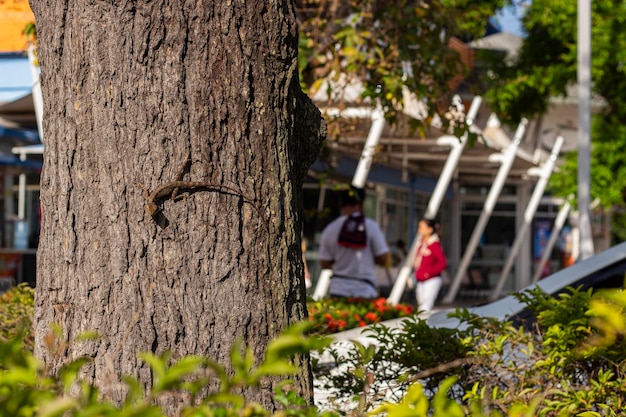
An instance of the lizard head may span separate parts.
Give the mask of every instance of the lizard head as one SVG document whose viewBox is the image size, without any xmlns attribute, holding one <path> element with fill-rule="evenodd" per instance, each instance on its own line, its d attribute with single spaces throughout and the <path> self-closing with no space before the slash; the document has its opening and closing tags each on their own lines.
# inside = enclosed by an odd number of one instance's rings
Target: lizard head
<svg viewBox="0 0 626 417">
<path fill-rule="evenodd" d="M 145 208 L 146 212 L 152 216 L 153 216 L 157 215 L 160 210 L 159 206 L 156 203 L 152 202 L 148 202 L 145 206 Z"/>
</svg>

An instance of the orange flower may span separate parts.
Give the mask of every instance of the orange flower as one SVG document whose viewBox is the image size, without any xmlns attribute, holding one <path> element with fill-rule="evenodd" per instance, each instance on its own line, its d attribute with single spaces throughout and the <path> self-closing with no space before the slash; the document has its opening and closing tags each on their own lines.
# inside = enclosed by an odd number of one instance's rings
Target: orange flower
<svg viewBox="0 0 626 417">
<path fill-rule="evenodd" d="M 390 307 L 385 298 L 380 298 L 373 301 L 373 306 L 374 310 L 375 310 L 382 314 L 389 310 Z"/>
<path fill-rule="evenodd" d="M 373 323 L 377 321 L 378 320 L 378 316 L 373 312 L 369 312 L 365 314 L 364 318 L 367 320 L 371 323 Z"/>
<path fill-rule="evenodd" d="M 337 330 L 338 324 L 337 326 L 337 321 L 333 320 L 332 320 L 328 322 L 328 329 L 333 332 Z"/>
<path fill-rule="evenodd" d="M 386 306 L 387 302 L 385 298 L 381 298 L 374 300 L 373 303 L 374 308 L 378 308 Z"/>
<path fill-rule="evenodd" d="M 368 324 L 367 323 L 361 320 L 358 323 L 359 327 L 364 327 Z"/>
<path fill-rule="evenodd" d="M 399 304 L 395 306 L 395 310 L 405 315 L 409 315 L 413 313 L 413 309 L 410 305 L 404 304 Z"/>
</svg>

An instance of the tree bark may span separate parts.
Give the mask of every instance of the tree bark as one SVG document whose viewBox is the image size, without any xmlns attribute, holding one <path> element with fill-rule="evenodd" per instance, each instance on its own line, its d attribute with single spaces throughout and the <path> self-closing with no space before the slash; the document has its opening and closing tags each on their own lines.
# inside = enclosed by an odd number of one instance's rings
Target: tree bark
<svg viewBox="0 0 626 417">
<path fill-rule="evenodd" d="M 190 354 L 202 354 L 227 365 L 232 343 L 241 337 L 260 359 L 268 342 L 287 325 L 307 317 L 300 247 L 300 193 L 303 177 L 319 151 L 326 127 L 318 111 L 299 88 L 297 66 L 297 34 L 294 6 L 288 1 L 116 1 L 30 0 L 37 22 L 44 103 L 45 152 L 41 186 L 42 228 L 39 247 L 35 315 L 36 354 L 53 370 L 74 357 L 88 356 L 94 359 L 82 377 L 97 384 L 105 395 L 120 401 L 125 391 L 116 383 L 121 375 L 135 375 L 148 386 L 152 378 L 149 368 L 137 358 L 137 352 L 171 352 L 174 359 Z M 206 184 L 177 198 L 169 194 L 153 200 L 161 210 L 152 217 L 146 210 L 146 193 L 177 179 Z M 67 347 L 55 356 L 45 346 L 52 322 L 60 324 Z M 312 398 L 311 377 L 306 358 L 301 359 L 302 372 L 295 382 L 305 398 Z M 271 386 L 245 393 L 247 398 L 273 409 Z M 75 337 L 92 329 L 101 335 L 96 341 L 76 342 Z M 175 398 L 166 407 L 173 414 L 180 405 Z"/>
</svg>

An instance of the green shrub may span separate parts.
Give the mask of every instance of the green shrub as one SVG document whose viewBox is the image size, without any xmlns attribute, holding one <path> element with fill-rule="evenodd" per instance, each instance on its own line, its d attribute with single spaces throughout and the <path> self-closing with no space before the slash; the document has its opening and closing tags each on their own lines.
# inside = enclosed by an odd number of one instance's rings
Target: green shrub
<svg viewBox="0 0 626 417">
<path fill-rule="evenodd" d="M 391 319 L 410 316 L 415 313 L 413 307 L 405 304 L 391 305 L 383 298 L 374 300 L 352 299 L 325 299 L 318 301 L 311 301 L 307 304 L 309 311 L 309 320 L 312 325 L 310 334 L 325 335 L 368 325 Z M 0 296 L 0 340 L 8 341 L 21 334 L 25 348 L 33 349 L 32 329 L 34 298 L 34 290 L 25 283 L 12 288 Z"/>
<path fill-rule="evenodd" d="M 536 290 L 516 295 L 532 309 L 536 321 L 522 325 L 475 316 L 464 310 L 457 310 L 453 315 L 462 322 L 464 330 L 432 329 L 417 318 L 403 320 L 401 328 L 393 330 L 382 326 L 374 326 L 370 333 L 377 341 L 377 348 L 356 344 L 346 352 L 330 351 L 334 362 L 317 371 L 324 388 L 331 391 L 337 405 L 351 402 L 360 413 L 375 410 L 393 415 L 487 415 L 580 416 L 622 415 L 626 404 L 626 318 L 624 314 L 626 295 L 622 292 L 596 293 L 569 288 L 569 292 L 553 297 Z M 395 406 L 384 402 L 380 393 L 385 393 L 385 400 L 393 399 Z M 451 407 L 446 414 L 442 410 Z"/>
<path fill-rule="evenodd" d="M 353 342 L 351 346 L 334 345 L 327 349 L 325 358 L 314 363 L 317 387 L 332 393 L 334 405 L 340 407 L 353 403 L 355 398 L 361 403 L 357 408 L 364 412 L 369 411 L 383 400 L 390 401 L 400 401 L 409 387 L 419 379 L 421 388 L 426 398 L 432 397 L 438 389 L 439 384 L 449 376 L 450 372 L 441 372 L 437 369 L 441 364 L 458 363 L 451 369 L 458 375 L 464 372 L 467 366 L 459 366 L 472 349 L 464 343 L 464 332 L 454 329 L 429 327 L 424 320 L 415 315 L 402 320 L 398 328 L 387 327 L 382 324 L 373 326 L 365 330 L 365 334 L 376 340 L 376 347 Z M 421 378 L 422 374 L 429 374 L 430 378 Z M 458 400 L 463 396 L 459 391 Z"/>
<path fill-rule="evenodd" d="M 160 417 L 165 415 L 158 404 L 161 397 L 176 393 L 183 394 L 190 400 L 179 414 L 183 417 L 254 417 L 259 416 L 294 417 L 333 416 L 333 413 L 320 413 L 290 389 L 288 377 L 297 372 L 291 360 L 296 355 L 328 345 L 326 340 L 304 336 L 305 323 L 291 327 L 270 343 L 260 364 L 254 367 L 252 351 L 237 344 L 231 350 L 232 373 L 227 372 L 226 368 L 207 358 L 189 355 L 172 364 L 167 353 L 160 356 L 147 353 L 139 355 L 151 368 L 153 376 L 153 386 L 144 391 L 138 381 L 130 377 L 123 378 L 129 392 L 123 404 L 115 404 L 102 399 L 96 387 L 79 380 L 78 375 L 82 367 L 88 363 L 89 359 L 83 358 L 67 364 L 54 376 L 49 375 L 28 349 L 23 349 L 20 338 L 0 343 L 0 414 L 15 417 L 108 417 Z M 257 404 L 248 402 L 239 393 L 241 387 L 259 387 L 264 380 L 271 377 L 286 378 L 275 392 L 275 399 L 282 409 L 272 413 Z M 198 399 L 198 394 L 207 384 L 210 377 L 219 379 L 220 390 Z"/>
<path fill-rule="evenodd" d="M 33 334 L 32 329 L 34 302 L 34 290 L 28 286 L 29 285 L 24 283 L 11 288 L 0 296 L 0 341 L 9 341 L 19 336 L 23 341 L 23 346 L 29 350 L 33 350 Z"/>
<path fill-rule="evenodd" d="M 452 313 L 465 325 L 463 330 L 430 328 L 425 321 L 413 316 L 403 319 L 400 328 L 394 329 L 379 325 L 368 328 L 368 335 L 377 339 L 377 347 L 353 343 L 346 353 L 330 347 L 324 351 L 335 361 L 315 370 L 318 387 L 331 390 L 328 415 L 442 416 L 577 416 L 586 417 L 623 415 L 626 403 L 626 293 L 619 291 L 593 293 L 570 288 L 568 292 L 553 298 L 537 289 L 517 295 L 533 312 L 534 322 L 523 325 L 474 316 L 464 309 Z M 285 385 L 275 393 L 276 401 L 285 408 L 274 414 L 236 394 L 241 386 L 254 386 L 264 378 L 274 376 L 288 377 L 294 370 L 289 359 L 294 354 L 320 348 L 319 339 L 303 336 L 312 325 L 291 330 L 271 344 L 262 363 L 254 368 L 249 350 L 234 346 L 231 357 L 235 372 L 231 376 L 221 366 L 205 358 L 187 357 L 171 364 L 168 356 L 141 355 L 156 376 L 153 386 L 145 391 L 131 378 L 124 379 L 129 391 L 126 403 L 118 405 L 102 401 L 96 388 L 77 380 L 78 371 L 87 361 L 82 359 L 69 364 L 55 377 L 48 374 L 32 356 L 32 289 L 21 285 L 3 295 L 0 305 L 2 325 L 0 348 L 0 410 L 4 416 L 116 416 L 159 417 L 164 414 L 158 405 L 158 398 L 173 391 L 186 393 L 192 399 L 204 385 L 208 371 L 220 380 L 222 389 L 206 398 L 188 404 L 182 412 L 182 417 L 219 416 L 285 416 L 312 417 L 324 414 L 308 405 Z M 78 395 L 68 396 L 69 386 L 80 387 Z M 12 337 L 17 334 L 25 338 L 27 343 Z"/>
</svg>

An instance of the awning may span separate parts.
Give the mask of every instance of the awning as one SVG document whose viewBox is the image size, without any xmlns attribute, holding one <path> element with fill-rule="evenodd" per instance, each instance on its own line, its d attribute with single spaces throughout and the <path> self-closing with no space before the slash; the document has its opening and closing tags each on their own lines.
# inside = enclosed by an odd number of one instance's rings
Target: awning
<svg viewBox="0 0 626 417">
<path fill-rule="evenodd" d="M 28 143 L 34 144 L 38 144 L 41 142 L 37 131 L 29 129 L 22 129 L 5 127 L 0 122 L 0 137 L 8 137 L 15 138 Z"/>
<path fill-rule="evenodd" d="M 39 154 L 39 155 L 43 154 L 44 150 L 44 145 L 40 143 L 38 144 L 25 146 L 13 147 L 11 151 L 12 151 L 12 153 L 17 155 L 26 154 L 24 155 L 31 154 Z"/>
<path fill-rule="evenodd" d="M 0 104 L 0 115 L 11 114 L 34 113 L 34 109 L 33 98 L 31 92 L 13 101 L 7 102 Z"/>
<path fill-rule="evenodd" d="M 428 128 L 424 138 L 410 131 L 407 118 L 400 116 L 396 126 L 386 125 L 374 156 L 373 164 L 401 171 L 406 182 L 410 174 L 424 178 L 438 178 L 450 152 L 450 145 L 446 140 L 446 133 L 436 128 Z M 489 112 L 485 105 L 474 125 L 482 131 L 482 138 L 472 146 L 467 146 L 461 156 L 457 167 L 459 183 L 488 184 L 492 182 L 500 166 L 502 153 L 512 144 L 512 134 L 506 127 L 495 127 L 488 124 Z M 335 172 L 346 159 L 359 160 L 372 122 L 368 117 L 343 117 L 338 120 L 340 131 L 339 137 L 327 139 L 327 145 L 332 155 L 331 160 L 335 162 Z M 506 182 L 511 185 L 529 181 L 528 169 L 541 166 L 550 155 L 544 150 L 531 147 L 528 149 L 519 149 Z M 526 138 L 524 142 L 533 142 L 532 138 Z M 320 106 L 322 111 L 329 110 Z M 336 119 L 331 117 L 326 120 Z"/>
<path fill-rule="evenodd" d="M 8 129 L 15 129 L 19 131 L 25 130 L 29 131 L 37 129 L 37 123 L 32 94 L 29 93 L 13 101 L 0 103 L 0 127 Z M 0 136 L 2 136 L 3 132 L 0 132 Z M 36 141 L 39 142 L 39 137 Z"/>
<path fill-rule="evenodd" d="M 19 167 L 27 169 L 40 170 L 42 169 L 42 162 L 30 160 L 20 160 L 17 156 L 13 155 L 5 154 L 0 154 L 0 166 L 12 166 Z"/>
</svg>

